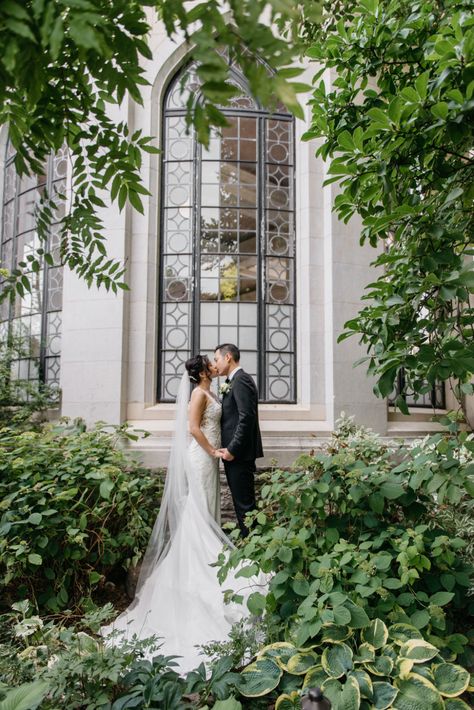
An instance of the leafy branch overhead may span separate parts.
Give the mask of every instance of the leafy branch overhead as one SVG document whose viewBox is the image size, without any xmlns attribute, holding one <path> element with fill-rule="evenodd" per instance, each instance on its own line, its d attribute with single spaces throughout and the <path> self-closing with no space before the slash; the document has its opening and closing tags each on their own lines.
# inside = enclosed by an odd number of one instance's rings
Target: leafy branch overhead
<svg viewBox="0 0 474 710">
<path fill-rule="evenodd" d="M 345 0 L 330 8 L 320 31 L 316 31 L 308 55 L 334 74 L 330 89 L 320 80 L 312 97 L 313 122 L 305 138 L 323 137 L 325 141 L 318 153 L 331 160 L 327 183 L 338 182 L 343 190 L 335 199 L 336 214 L 346 222 L 357 212 L 363 219 L 362 240 L 378 248 L 376 280 L 367 287 L 365 307 L 347 324 L 341 339 L 357 333 L 368 350 L 369 371 L 378 376 L 377 393 L 384 398 L 392 392 L 398 372 L 403 369 L 408 388 L 418 394 L 429 391 L 436 381 L 454 379 L 460 383 L 455 392 L 462 403 L 463 395 L 472 393 L 474 314 L 471 301 L 474 288 L 472 237 L 474 230 L 473 202 L 474 198 L 474 21 L 471 2 L 449 0 L 441 4 L 430 0 L 425 2 L 362 0 Z M 404 397 L 400 395 L 396 404 L 407 413 Z"/>
<path fill-rule="evenodd" d="M 141 172 L 143 152 L 157 152 L 154 137 L 144 136 L 140 130 L 131 133 L 125 121 L 117 122 L 113 117 L 126 96 L 141 105 L 141 90 L 147 83 L 145 65 L 155 59 L 148 43 L 151 29 L 157 18 L 162 20 L 170 38 L 188 41 L 191 56 L 197 61 L 202 96 L 190 100 L 188 122 L 194 124 L 200 141 L 207 142 L 211 128 L 221 126 L 226 122 L 217 105 L 225 106 L 235 90 L 228 83 L 229 64 L 220 50 L 226 46 L 230 60 L 239 62 L 255 96 L 266 106 L 279 99 L 296 114 L 302 115 L 296 94 L 305 87 L 292 79 L 300 72 L 291 66 L 299 50 L 298 29 L 300 18 L 317 14 L 319 3 L 307 3 L 308 8 L 289 2 L 270 3 L 265 0 L 245 0 L 228 4 L 209 0 L 190 9 L 180 0 L 5 0 L 0 7 L 0 39 L 3 49 L 0 65 L 0 125 L 7 124 L 11 143 L 16 152 L 15 164 L 19 173 L 41 173 L 47 156 L 64 145 L 68 147 L 72 170 L 72 181 L 67 213 L 62 222 L 61 259 L 89 284 L 94 282 L 115 290 L 123 286 L 124 263 L 107 257 L 102 220 L 98 211 L 106 206 L 102 192 L 108 189 L 112 202 L 117 201 L 121 210 L 128 201 L 138 211 L 143 212 L 142 197 L 149 194 L 142 182 Z M 21 265 L 7 277 L 2 297 L 13 294 L 19 284 L 29 290 L 29 274 L 38 269 L 42 250 L 27 264 Z M 38 236 L 45 241 L 55 200 L 63 199 L 57 195 L 45 195 L 38 213 Z M 257 60 L 261 56 L 275 73 L 274 81 L 268 82 L 268 68 Z"/>
</svg>

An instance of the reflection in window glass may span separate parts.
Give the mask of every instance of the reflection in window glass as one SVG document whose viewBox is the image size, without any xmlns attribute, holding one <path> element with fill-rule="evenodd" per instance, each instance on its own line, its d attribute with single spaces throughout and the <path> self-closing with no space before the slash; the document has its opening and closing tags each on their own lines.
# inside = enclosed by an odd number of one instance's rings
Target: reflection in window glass
<svg viewBox="0 0 474 710">
<path fill-rule="evenodd" d="M 30 275 L 31 292 L 26 292 L 23 298 L 17 297 L 13 303 L 5 302 L 0 306 L 0 340 L 4 343 L 8 341 L 12 344 L 10 378 L 29 384 L 45 383 L 54 388 L 59 388 L 61 341 L 62 281 L 63 273 L 59 252 L 59 222 L 63 215 L 64 205 L 58 200 L 57 208 L 46 248 L 52 255 L 53 265 L 43 263 L 39 271 Z M 12 145 L 7 143 L 3 203 L 0 263 L 10 271 L 36 253 L 41 245 L 36 230 L 35 212 L 42 194 L 47 190 L 49 195 L 64 194 L 65 190 L 67 169 L 67 154 L 65 148 L 45 162 L 43 174 L 18 177 L 14 163 L 15 152 Z M 19 387 L 18 392 L 24 393 L 25 389 Z"/>
</svg>

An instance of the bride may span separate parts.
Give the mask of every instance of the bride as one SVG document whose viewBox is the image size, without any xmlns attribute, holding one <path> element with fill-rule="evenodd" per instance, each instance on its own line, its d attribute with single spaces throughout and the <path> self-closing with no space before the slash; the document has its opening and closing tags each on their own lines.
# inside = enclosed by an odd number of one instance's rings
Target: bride
<svg viewBox="0 0 474 710">
<path fill-rule="evenodd" d="M 187 361 L 177 396 L 176 427 L 161 506 L 142 565 L 135 598 L 130 606 L 109 626 L 100 630 L 104 636 L 117 629 L 123 634 L 115 634 L 107 642 L 120 643 L 124 636 L 129 639 L 134 635 L 141 639 L 155 635 L 163 639 L 160 653 L 179 656 L 178 663 L 182 673 L 196 668 L 203 659 L 196 646 L 212 641 L 226 641 L 232 624 L 249 615 L 244 605 L 224 604 L 224 590 L 218 582 L 216 567 L 209 566 L 216 561 L 224 546 L 233 547 L 220 528 L 219 454 L 221 405 L 211 391 L 211 380 L 217 376 L 217 370 L 205 355 L 197 355 Z M 234 577 L 226 579 L 226 589 L 239 583 Z M 196 385 L 192 393 L 188 411 L 191 382 Z M 188 443 L 188 422 L 192 441 Z"/>
</svg>

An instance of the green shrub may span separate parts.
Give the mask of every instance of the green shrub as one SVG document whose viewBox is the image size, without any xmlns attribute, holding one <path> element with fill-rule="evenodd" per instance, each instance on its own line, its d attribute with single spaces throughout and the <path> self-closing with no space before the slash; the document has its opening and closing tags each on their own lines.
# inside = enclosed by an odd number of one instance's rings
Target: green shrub
<svg viewBox="0 0 474 710">
<path fill-rule="evenodd" d="M 35 601 L 39 608 L 56 612 L 61 609 L 74 607 L 97 586 L 114 567 L 125 566 L 139 559 L 147 543 L 158 510 L 162 484 L 162 476 L 150 472 L 132 461 L 117 446 L 117 436 L 98 427 L 89 432 L 76 428 L 47 427 L 37 432 L 20 432 L 6 428 L 0 430 L 0 583 L 11 600 L 27 597 Z"/>
<path fill-rule="evenodd" d="M 437 514 L 440 502 L 455 503 L 472 492 L 473 474 L 472 467 L 474 443 L 471 435 L 447 433 L 429 437 L 406 451 L 381 443 L 376 437 L 345 422 L 325 449 L 315 454 L 310 467 L 292 472 L 274 471 L 262 487 L 260 509 L 255 516 L 255 526 L 250 537 L 232 553 L 228 562 L 221 557 L 221 578 L 225 577 L 228 567 L 240 565 L 239 576 L 251 576 L 259 569 L 272 574 L 267 597 L 257 592 L 249 598 L 249 607 L 255 613 L 266 612 L 280 629 L 280 636 L 298 646 L 319 641 L 328 623 L 362 629 L 375 617 L 388 623 L 406 623 L 414 626 L 450 660 L 462 653 L 468 642 L 464 631 L 471 627 L 474 600 L 467 595 L 473 570 L 459 554 L 466 543 L 439 525 Z"/>
</svg>

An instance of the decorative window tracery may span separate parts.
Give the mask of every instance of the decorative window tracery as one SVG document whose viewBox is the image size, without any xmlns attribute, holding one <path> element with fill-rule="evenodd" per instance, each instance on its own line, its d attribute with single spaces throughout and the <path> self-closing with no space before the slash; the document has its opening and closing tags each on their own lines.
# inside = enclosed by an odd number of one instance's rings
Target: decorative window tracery
<svg viewBox="0 0 474 710">
<path fill-rule="evenodd" d="M 186 128 L 186 102 L 191 94 L 199 95 L 199 82 L 191 64 L 176 76 L 167 93 L 164 108 L 163 175 L 161 217 L 161 252 L 159 401 L 174 401 L 184 362 L 193 352 L 211 352 L 221 342 L 234 342 L 240 347 L 245 368 L 256 379 L 262 401 L 295 402 L 295 258 L 294 191 L 294 125 L 292 116 L 280 105 L 272 115 L 265 111 L 248 94 L 237 96 L 224 110 L 228 125 L 212 136 L 207 150 L 199 145 L 193 131 Z M 231 81 L 245 91 L 245 80 L 236 67 L 231 69 Z"/>
</svg>

